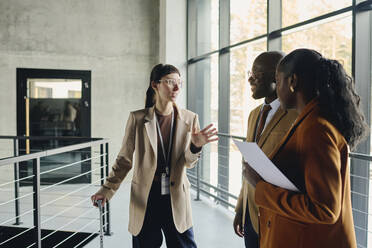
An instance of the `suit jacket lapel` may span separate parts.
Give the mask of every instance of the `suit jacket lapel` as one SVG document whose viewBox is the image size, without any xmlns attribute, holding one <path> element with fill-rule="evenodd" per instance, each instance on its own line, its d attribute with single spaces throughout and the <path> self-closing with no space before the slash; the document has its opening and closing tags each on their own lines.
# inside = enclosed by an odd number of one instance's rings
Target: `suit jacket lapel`
<svg viewBox="0 0 372 248">
<path fill-rule="evenodd" d="M 154 108 L 154 107 L 150 108 L 149 108 L 147 113 L 145 117 L 144 116 L 145 122 L 145 127 L 149 140 L 154 152 L 155 158 L 157 158 L 157 137 L 156 122 L 156 118 L 154 118 L 155 113 Z"/>
<path fill-rule="evenodd" d="M 273 117 L 267 125 L 264 130 L 259 140 L 258 145 L 260 147 L 262 147 L 272 130 L 279 122 L 282 118 L 287 112 L 280 107 L 279 108 L 276 112 Z"/>
<path fill-rule="evenodd" d="M 190 131 L 189 126 L 184 120 L 184 118 L 176 105 L 175 106 L 177 112 L 177 116 L 173 139 L 171 162 L 171 165 L 174 165 L 184 151 L 187 133 Z"/>
<path fill-rule="evenodd" d="M 249 142 L 254 142 L 255 140 L 255 133 L 258 120 L 260 113 L 261 108 L 257 108 L 252 114 L 252 118 L 251 118 L 249 123 L 248 123 L 247 140 Z"/>
</svg>

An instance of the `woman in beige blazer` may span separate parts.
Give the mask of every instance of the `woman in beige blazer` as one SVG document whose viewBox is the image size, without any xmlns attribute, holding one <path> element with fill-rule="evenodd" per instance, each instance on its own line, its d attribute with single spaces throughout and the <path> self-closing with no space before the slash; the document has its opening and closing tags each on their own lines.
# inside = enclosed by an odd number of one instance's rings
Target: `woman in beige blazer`
<svg viewBox="0 0 372 248">
<path fill-rule="evenodd" d="M 182 87 L 179 70 L 171 65 L 158 64 L 151 70 L 150 83 L 146 96 L 146 109 L 130 112 L 121 149 L 106 181 L 99 191 L 91 197 L 92 201 L 103 200 L 103 204 L 112 197 L 128 173 L 133 168 L 133 176 L 131 184 L 129 219 L 129 231 L 133 236 L 133 247 L 138 248 L 160 247 L 162 243 L 162 230 L 166 240 L 167 247 L 196 247 L 193 235 L 192 222 L 192 217 L 189 192 L 190 184 L 186 175 L 186 168 L 191 168 L 196 165 L 203 145 L 218 139 L 216 129 L 210 125 L 199 131 L 198 115 L 190 111 L 178 108 L 175 101 Z"/>
</svg>

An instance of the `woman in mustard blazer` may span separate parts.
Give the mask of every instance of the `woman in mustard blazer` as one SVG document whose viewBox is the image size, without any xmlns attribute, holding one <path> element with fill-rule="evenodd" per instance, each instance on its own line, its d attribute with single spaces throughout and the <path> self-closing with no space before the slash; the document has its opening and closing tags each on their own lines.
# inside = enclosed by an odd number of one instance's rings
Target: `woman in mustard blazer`
<svg viewBox="0 0 372 248">
<path fill-rule="evenodd" d="M 112 198 L 129 171 L 133 168 L 133 176 L 131 184 L 129 219 L 129 231 L 133 236 L 133 248 L 149 248 L 161 246 L 163 237 L 161 232 L 163 231 L 166 241 L 167 247 L 192 248 L 196 247 L 192 226 L 192 217 L 189 190 L 190 186 L 185 170 L 194 167 L 200 155 L 202 146 L 217 139 L 217 130 L 210 125 L 199 132 L 198 116 L 190 111 L 178 108 L 175 101 L 182 86 L 179 70 L 171 65 L 158 64 L 152 70 L 146 98 L 146 109 L 130 112 L 121 149 L 106 181 L 99 191 L 91 197 L 92 201 L 101 200 L 106 201 Z"/>
<path fill-rule="evenodd" d="M 255 200 L 259 208 L 260 238 L 260 248 L 357 248 L 356 243 L 351 204 L 349 156 L 349 147 L 354 148 L 366 132 L 366 125 L 362 114 L 359 108 L 359 98 L 354 89 L 353 81 L 345 72 L 341 64 L 335 60 L 330 60 L 323 57 L 317 51 L 306 49 L 297 49 L 282 59 L 277 69 L 277 94 L 282 106 L 287 109 L 294 108 L 299 114 L 293 126 L 276 150 L 269 156 L 277 167 L 296 185 L 300 192 L 295 192 L 275 186 L 262 180 L 249 169 L 248 177 L 250 182 L 256 186 Z"/>
</svg>

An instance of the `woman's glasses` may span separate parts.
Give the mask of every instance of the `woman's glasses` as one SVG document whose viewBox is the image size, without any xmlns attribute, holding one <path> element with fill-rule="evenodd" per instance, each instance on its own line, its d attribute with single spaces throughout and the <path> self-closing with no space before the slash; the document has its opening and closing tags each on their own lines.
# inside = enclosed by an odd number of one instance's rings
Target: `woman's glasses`
<svg viewBox="0 0 372 248">
<path fill-rule="evenodd" d="M 183 81 L 180 79 L 161 79 L 163 80 L 159 80 L 159 82 L 164 82 L 170 87 L 174 88 L 176 85 L 178 88 L 182 88 L 183 84 Z"/>
</svg>

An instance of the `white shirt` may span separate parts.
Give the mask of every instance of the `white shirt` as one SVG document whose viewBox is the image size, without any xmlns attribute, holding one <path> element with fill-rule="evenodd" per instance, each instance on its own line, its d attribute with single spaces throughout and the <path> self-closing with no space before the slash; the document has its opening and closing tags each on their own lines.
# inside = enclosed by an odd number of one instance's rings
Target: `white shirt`
<svg viewBox="0 0 372 248">
<path fill-rule="evenodd" d="M 266 121 L 263 129 L 262 131 L 263 133 L 266 127 L 273 117 L 275 113 L 276 113 L 280 106 L 280 103 L 278 98 L 269 104 L 271 108 L 266 119 Z M 260 111 L 260 116 L 261 116 L 263 109 L 264 106 L 268 104 L 263 104 Z"/>
</svg>

